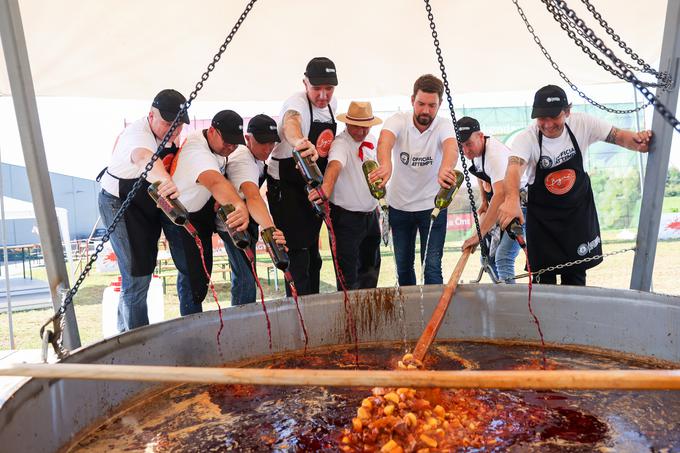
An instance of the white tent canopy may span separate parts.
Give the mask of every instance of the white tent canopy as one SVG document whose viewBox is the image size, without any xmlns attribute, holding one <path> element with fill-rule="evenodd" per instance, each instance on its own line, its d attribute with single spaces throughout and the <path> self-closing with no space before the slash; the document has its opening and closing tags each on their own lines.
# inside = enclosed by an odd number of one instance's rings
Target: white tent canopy
<svg viewBox="0 0 680 453">
<path fill-rule="evenodd" d="M 34 208 L 32 203 L 4 196 L 2 198 L 4 206 L 4 217 L 3 221 L 11 220 L 30 219 L 35 219 L 35 215 Z M 62 239 L 62 242 L 66 251 L 69 264 L 72 264 L 73 257 L 70 242 L 70 236 L 68 220 L 68 211 L 64 208 L 56 207 L 57 218 Z M 7 244 L 3 244 L 5 247 Z"/>
<path fill-rule="evenodd" d="M 20 5 L 35 88 L 37 96 L 69 96 L 129 99 L 150 99 L 160 88 L 173 87 L 188 95 L 248 2 L 211 0 L 188 3 L 148 0 L 141 2 L 130 0 L 21 0 Z M 200 95 L 201 100 L 238 101 L 265 101 L 282 100 L 299 87 L 306 62 L 313 56 L 326 55 L 336 61 L 340 83 L 337 94 L 344 98 L 371 98 L 408 94 L 414 79 L 424 72 L 439 74 L 423 0 L 258 0 Z M 454 93 L 533 90 L 549 82 L 564 85 L 533 42 L 511 0 L 431 0 L 447 68 Z M 667 0 L 649 0 L 645 2 L 622 2 L 618 0 L 597 0 L 592 3 L 623 40 L 649 64 L 658 65 Z M 542 41 L 566 74 L 579 86 L 615 82 L 616 78 L 596 65 L 572 43 L 539 0 L 518 0 Z M 603 39 L 607 35 L 578 0 L 568 2 Z M 0 71 L 0 96 L 11 92 L 4 67 Z M 609 38 L 604 41 L 617 51 L 617 55 L 626 56 Z"/>
</svg>

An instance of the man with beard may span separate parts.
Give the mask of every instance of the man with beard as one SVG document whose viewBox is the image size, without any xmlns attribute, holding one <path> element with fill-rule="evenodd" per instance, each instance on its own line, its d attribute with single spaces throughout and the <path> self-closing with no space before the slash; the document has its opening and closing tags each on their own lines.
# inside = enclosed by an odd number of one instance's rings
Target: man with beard
<svg viewBox="0 0 680 453">
<path fill-rule="evenodd" d="M 430 74 L 419 77 L 415 82 L 411 99 L 413 112 L 399 112 L 386 120 L 378 141 L 378 157 L 379 167 L 369 175 L 372 183 L 380 179 L 382 188 L 390 181 L 387 187 L 387 201 L 389 205 L 389 216 L 397 265 L 399 285 L 415 285 L 416 281 L 414 265 L 416 231 L 420 234 L 421 261 L 426 260 L 424 264 L 424 284 L 443 284 L 441 263 L 446 232 L 447 218 L 446 209 L 442 211 L 433 222 L 428 246 L 428 230 L 435 197 L 441 187 L 449 188 L 457 180 L 453 171 L 457 161 L 457 146 L 454 127 L 450 121 L 436 115 L 442 102 L 444 88 L 442 81 Z"/>
<path fill-rule="evenodd" d="M 321 258 L 319 251 L 319 234 L 322 221 L 315 213 L 305 188 L 305 182 L 299 172 L 292 156 L 293 149 L 299 151 L 302 157 L 309 156 L 318 163 L 321 173 L 325 170 L 329 150 L 335 135 L 337 125 L 334 116 L 338 102 L 333 98 L 334 90 L 338 83 L 335 64 L 327 57 L 315 57 L 307 65 L 303 82 L 305 90 L 293 95 L 285 101 L 280 113 L 279 134 L 282 140 L 274 149 L 268 162 L 267 181 L 267 195 L 269 207 L 275 223 L 284 233 L 289 249 L 290 269 L 298 294 L 302 295 L 319 293 Z M 287 296 L 291 295 L 290 286 L 286 285 Z"/>
</svg>

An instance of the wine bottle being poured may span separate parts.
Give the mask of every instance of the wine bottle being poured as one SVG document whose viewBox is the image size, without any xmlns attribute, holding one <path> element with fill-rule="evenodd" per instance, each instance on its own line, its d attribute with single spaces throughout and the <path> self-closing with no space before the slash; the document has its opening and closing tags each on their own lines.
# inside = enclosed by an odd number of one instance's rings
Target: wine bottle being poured
<svg viewBox="0 0 680 453">
<path fill-rule="evenodd" d="M 160 184 L 160 180 L 150 185 L 147 190 L 150 196 L 154 201 L 159 209 L 163 211 L 173 223 L 180 226 L 184 226 L 188 220 L 188 211 L 178 199 L 172 199 L 168 197 L 161 196 L 158 190 Z"/>
<path fill-rule="evenodd" d="M 455 195 L 461 186 L 464 180 L 464 174 L 457 170 L 453 170 L 456 176 L 456 180 L 454 184 L 449 188 L 441 188 L 435 198 L 434 203 L 435 207 L 431 214 L 431 218 L 434 220 L 442 210 L 447 208 L 449 206 Z"/>
<path fill-rule="evenodd" d="M 220 206 L 217 211 L 217 216 L 223 224 L 234 244 L 245 253 L 249 260 L 253 261 L 254 255 L 250 246 L 251 244 L 251 238 L 247 231 L 239 231 L 233 228 L 228 225 L 227 216 L 236 210 L 232 204 L 226 204 Z"/>
<path fill-rule="evenodd" d="M 385 202 L 386 191 L 384 187 L 378 187 L 382 183 L 382 179 L 379 179 L 372 183 L 369 180 L 369 174 L 378 168 L 378 163 L 373 160 L 365 160 L 362 165 L 362 169 L 371 194 L 374 198 L 378 200 L 380 207 L 384 210 L 388 208 L 386 201 Z"/>
<path fill-rule="evenodd" d="M 274 238 L 275 227 L 264 228 L 261 232 L 261 236 L 267 251 L 275 267 L 284 272 L 286 271 L 289 265 L 289 258 L 283 246 L 277 243 Z"/>
</svg>

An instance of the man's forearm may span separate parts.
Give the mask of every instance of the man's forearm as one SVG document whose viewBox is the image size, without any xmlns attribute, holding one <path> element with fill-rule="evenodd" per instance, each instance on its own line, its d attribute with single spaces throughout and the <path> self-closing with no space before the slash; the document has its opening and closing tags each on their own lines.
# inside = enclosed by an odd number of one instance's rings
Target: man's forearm
<svg viewBox="0 0 680 453">
<path fill-rule="evenodd" d="M 302 130 L 302 118 L 300 113 L 293 110 L 289 110 L 284 115 L 283 126 L 282 130 L 284 137 L 288 143 L 294 146 L 304 137 Z"/>
<path fill-rule="evenodd" d="M 525 167 L 526 163 L 522 158 L 515 156 L 510 156 L 508 159 L 508 164 L 503 186 L 506 197 L 510 197 L 511 201 L 515 199 L 519 200 L 519 194 L 521 175 Z"/>
<path fill-rule="evenodd" d="M 323 190 L 326 196 L 330 196 L 333 191 L 338 178 L 340 173 L 342 169 L 342 164 L 338 161 L 333 160 L 329 162 L 324 175 Z"/>
<path fill-rule="evenodd" d="M 257 190 L 256 193 L 246 198 L 246 204 L 249 212 L 253 219 L 264 229 L 275 225 L 264 201 Z"/>
</svg>

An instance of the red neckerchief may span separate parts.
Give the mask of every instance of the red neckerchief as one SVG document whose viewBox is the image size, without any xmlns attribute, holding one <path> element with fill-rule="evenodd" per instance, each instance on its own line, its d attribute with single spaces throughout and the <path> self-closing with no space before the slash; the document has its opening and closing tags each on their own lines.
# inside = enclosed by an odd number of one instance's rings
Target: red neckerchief
<svg viewBox="0 0 680 453">
<path fill-rule="evenodd" d="M 372 150 L 374 149 L 374 147 L 373 143 L 367 141 L 363 141 L 360 145 L 358 149 L 358 156 L 363 163 L 364 157 L 363 148 L 365 147 Z"/>
</svg>

